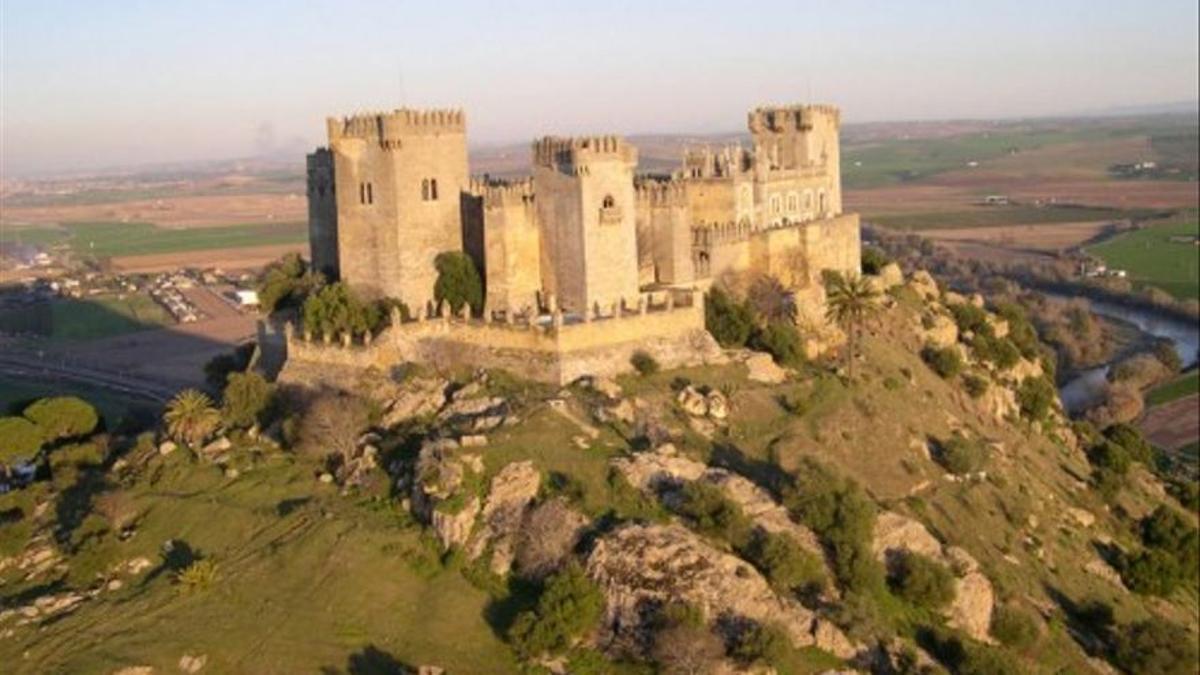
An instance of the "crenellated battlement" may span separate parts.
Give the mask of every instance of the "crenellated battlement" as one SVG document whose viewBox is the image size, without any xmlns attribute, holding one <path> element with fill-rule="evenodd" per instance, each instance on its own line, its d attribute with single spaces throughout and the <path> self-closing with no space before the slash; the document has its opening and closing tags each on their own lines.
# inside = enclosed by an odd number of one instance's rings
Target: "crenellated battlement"
<svg viewBox="0 0 1200 675">
<path fill-rule="evenodd" d="M 757 231 L 748 220 L 717 223 L 699 223 L 691 226 L 693 247 L 704 249 L 748 240 Z"/>
<path fill-rule="evenodd" d="M 548 136 L 535 140 L 532 145 L 533 162 L 535 166 L 549 167 L 567 173 L 580 173 L 592 161 L 604 161 L 619 160 L 636 166 L 637 160 L 637 149 L 622 138 L 615 135 L 568 137 L 558 137 Z"/>
<path fill-rule="evenodd" d="M 635 179 L 635 193 L 638 204 L 648 206 L 678 206 L 682 207 L 687 205 L 686 188 L 682 182 L 669 178 L 662 178 L 642 176 Z"/>
<path fill-rule="evenodd" d="M 414 109 L 403 108 L 388 112 L 367 112 L 339 118 L 333 117 L 327 118 L 327 129 L 330 142 L 345 138 L 354 138 L 379 143 L 387 147 L 398 146 L 404 136 L 449 133 L 465 133 L 465 113 L 460 109 Z"/>
<path fill-rule="evenodd" d="M 684 149 L 681 171 L 675 175 L 687 178 L 723 178 L 747 173 L 753 170 L 753 155 L 738 144 L 724 146 L 715 150 L 709 146 L 689 147 Z"/>
<path fill-rule="evenodd" d="M 807 131 L 812 129 L 817 119 L 823 117 L 831 119 L 835 128 L 840 128 L 840 111 L 837 107 L 826 104 L 814 104 L 810 105 L 799 104 L 784 106 L 765 106 L 756 108 L 748 113 L 748 128 L 753 133 L 782 133 L 792 131 Z"/>
<path fill-rule="evenodd" d="M 512 180 L 495 179 L 488 176 L 472 177 L 469 184 L 468 191 L 475 196 L 482 198 L 485 207 L 524 203 L 530 203 L 534 197 L 534 187 L 532 178 L 527 177 L 522 179 Z"/>
</svg>

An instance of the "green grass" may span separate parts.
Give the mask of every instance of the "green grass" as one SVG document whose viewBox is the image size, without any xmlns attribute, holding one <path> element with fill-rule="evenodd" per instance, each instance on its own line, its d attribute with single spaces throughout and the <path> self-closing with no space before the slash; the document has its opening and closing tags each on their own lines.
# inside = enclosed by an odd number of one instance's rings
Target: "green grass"
<svg viewBox="0 0 1200 675">
<path fill-rule="evenodd" d="M 93 222 L 73 222 L 54 227 L 22 228 L 8 227 L 0 231 L 0 243 L 17 242 L 44 245 L 66 245 L 77 255 L 101 258 L 117 256 L 170 253 L 211 249 L 301 243 L 307 240 L 307 226 L 303 223 L 285 223 L 251 224 L 180 229 L 162 228 L 149 223 Z"/>
<path fill-rule="evenodd" d="M 94 405 L 101 414 L 110 430 L 123 418 L 132 414 L 143 413 L 148 416 L 156 416 L 159 406 L 143 399 L 124 396 L 106 389 L 73 382 L 65 383 L 44 380 L 40 381 L 32 381 L 7 377 L 0 377 L 0 415 L 16 414 L 28 403 L 39 398 L 68 395 L 81 397 Z"/>
<path fill-rule="evenodd" d="M 1114 221 L 1135 217 L 1145 217 L 1152 214 L 1148 211 L 1131 211 L 1112 208 L 1073 206 L 1042 207 L 1013 205 L 1009 206 L 980 206 L 967 210 L 905 214 L 873 217 L 872 222 L 892 228 L 911 230 L 926 230 L 971 227 L 987 227 L 1026 224 L 1043 224 L 1067 222 Z"/>
<path fill-rule="evenodd" d="M 1195 299 L 1200 297 L 1200 254 L 1195 244 L 1169 241 L 1172 236 L 1195 236 L 1200 234 L 1200 223 L 1191 221 L 1157 225 L 1124 234 L 1101 244 L 1088 248 L 1089 252 L 1103 259 L 1110 268 L 1126 270 L 1130 278 L 1139 285 L 1157 287 L 1180 299 Z"/>
<path fill-rule="evenodd" d="M 842 165 L 844 186 L 850 189 L 869 188 L 918 181 L 948 171 L 967 168 L 968 162 L 982 162 L 1016 152 L 1028 151 L 1050 145 L 1127 135 L 1140 132 L 1134 130 L 1096 129 L 1048 129 L 1002 129 L 990 132 L 979 132 L 943 138 L 901 139 L 848 147 L 843 150 Z"/>
<path fill-rule="evenodd" d="M 1200 393 L 1200 371 L 1193 370 L 1177 378 L 1152 390 L 1146 395 L 1145 399 L 1147 407 L 1165 404 L 1182 398 Z"/>
<path fill-rule="evenodd" d="M 89 340 L 157 328 L 173 324 L 173 320 L 165 309 L 146 294 L 138 294 L 96 296 L 84 299 L 58 299 L 38 305 L 0 313 L 0 331 L 15 333 L 32 333 L 58 341 Z"/>
</svg>

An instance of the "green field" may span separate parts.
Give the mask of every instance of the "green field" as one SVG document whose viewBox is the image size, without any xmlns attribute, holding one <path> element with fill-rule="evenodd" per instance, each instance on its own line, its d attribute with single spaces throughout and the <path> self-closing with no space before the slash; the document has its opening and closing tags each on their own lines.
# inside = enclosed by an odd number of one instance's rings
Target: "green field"
<svg viewBox="0 0 1200 675">
<path fill-rule="evenodd" d="M 1200 371 L 1193 370 L 1177 378 L 1152 390 L 1145 396 L 1146 407 L 1159 405 L 1180 399 L 1200 392 Z"/>
<path fill-rule="evenodd" d="M 888 215 L 870 218 L 871 222 L 896 229 L 917 230 L 946 229 L 955 228 L 1098 221 L 1115 221 L 1149 216 L 1152 212 L 1140 210 L 1133 211 L 1109 208 L 1073 206 L 1041 207 L 1012 205 L 1014 206 L 980 206 L 969 210 Z"/>
<path fill-rule="evenodd" d="M 66 245 L 77 255 L 101 258 L 116 256 L 169 253 L 198 250 L 301 243 L 307 240 L 307 226 L 303 223 L 286 223 L 252 224 L 182 229 L 166 229 L 147 223 L 94 222 L 74 222 L 55 227 L 23 228 L 8 227 L 0 231 L 0 243 L 16 242 L 43 245 Z"/>
<path fill-rule="evenodd" d="M 85 299 L 59 299 L 25 308 L 0 312 L 0 332 L 13 333 L 30 333 L 58 341 L 89 340 L 156 328 L 173 324 L 173 319 L 164 308 L 144 293 L 96 296 Z"/>
<path fill-rule="evenodd" d="M 1200 234 L 1200 223 L 1193 221 L 1162 224 L 1127 233 L 1088 249 L 1090 253 L 1103 259 L 1110 268 L 1126 270 L 1130 278 L 1139 285 L 1157 287 L 1180 299 L 1197 299 L 1200 295 L 1200 256 L 1196 244 L 1170 241 L 1171 237 L 1194 237 Z"/>
<path fill-rule="evenodd" d="M 108 429 L 112 429 L 124 418 L 131 416 L 152 417 L 158 414 L 160 406 L 141 398 L 131 397 L 102 388 L 74 382 L 32 381 L 10 377 L 0 376 L 0 415 L 17 414 L 32 401 L 41 398 L 53 396 L 77 396 L 83 398 L 95 406 L 102 416 Z"/>
</svg>

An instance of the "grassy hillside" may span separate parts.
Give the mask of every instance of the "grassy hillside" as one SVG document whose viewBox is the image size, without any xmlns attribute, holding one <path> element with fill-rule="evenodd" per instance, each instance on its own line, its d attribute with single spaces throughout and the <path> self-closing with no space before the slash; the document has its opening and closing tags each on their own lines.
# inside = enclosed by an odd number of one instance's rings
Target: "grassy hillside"
<svg viewBox="0 0 1200 675">
<path fill-rule="evenodd" d="M 59 341 L 87 340 L 158 328 L 176 323 L 167 310 L 145 293 L 94 295 L 85 299 L 57 299 L 27 307 L 0 312 L 0 333 L 31 333 Z"/>
</svg>

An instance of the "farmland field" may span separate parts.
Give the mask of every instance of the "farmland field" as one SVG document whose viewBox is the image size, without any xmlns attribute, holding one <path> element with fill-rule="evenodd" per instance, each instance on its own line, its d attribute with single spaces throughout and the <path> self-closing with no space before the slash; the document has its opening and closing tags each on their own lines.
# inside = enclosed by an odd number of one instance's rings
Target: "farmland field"
<svg viewBox="0 0 1200 675">
<path fill-rule="evenodd" d="M 1123 234 L 1111 240 L 1088 248 L 1089 252 L 1103 259 L 1110 268 L 1124 269 L 1135 283 L 1157 287 L 1180 299 L 1195 299 L 1200 297 L 1200 259 L 1196 244 L 1183 241 L 1171 241 L 1172 237 L 1188 238 L 1200 235 L 1200 224 L 1194 220 L 1158 225 Z"/>
<path fill-rule="evenodd" d="M 179 229 L 165 228 L 148 223 L 100 222 L 74 222 L 56 226 L 17 228 L 5 228 L 0 235 L 0 243 L 17 242 L 47 245 L 67 245 L 76 255 L 102 258 L 258 246 L 297 244 L 307 241 L 307 228 L 304 222 L 235 225 Z"/>
<path fill-rule="evenodd" d="M 1183 375 L 1150 391 L 1146 397 L 1146 406 L 1154 406 L 1164 404 L 1188 396 L 1200 393 L 1200 371 L 1193 370 L 1189 373 Z"/>
<path fill-rule="evenodd" d="M 0 376 L 0 414 L 16 414 L 33 400 L 49 396 L 70 395 L 82 397 L 94 405 L 104 418 L 108 429 L 112 429 L 124 418 L 132 414 L 155 413 L 158 407 L 141 399 L 120 394 L 104 388 L 92 386 L 77 382 L 61 383 L 46 381 L 33 382 L 28 379 Z"/>
<path fill-rule="evenodd" d="M 1113 221 L 1145 217 L 1153 213 L 1145 210 L 1128 211 L 1119 209 L 1095 207 L 1040 207 L 1015 206 L 977 206 L 967 210 L 939 211 L 890 215 L 874 217 L 870 221 L 896 229 L 915 230 L 928 230 L 946 228 L 974 228 L 1055 223 L 1067 223 Z"/>
<path fill-rule="evenodd" d="M 98 296 L 86 299 L 59 299 L 33 306 L 0 313 L 0 331 L 11 333 L 30 333 L 46 337 L 54 341 L 74 341 L 96 339 L 163 327 L 174 323 L 169 314 L 149 296 L 144 294 Z"/>
</svg>

